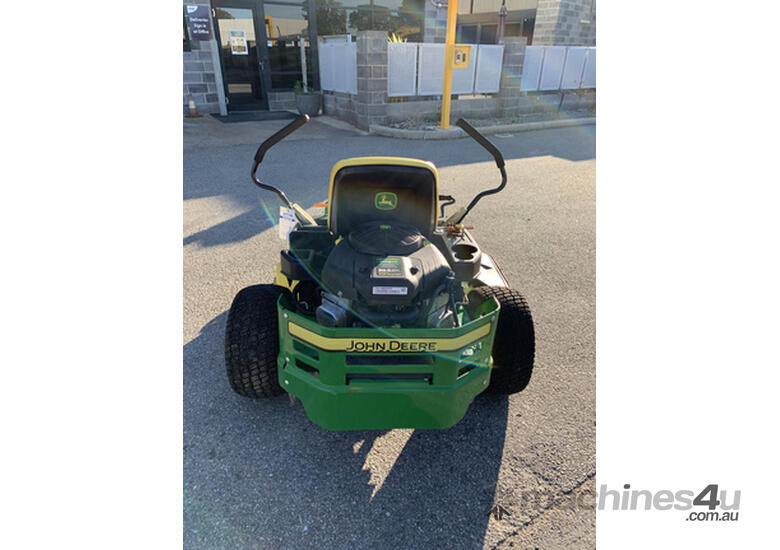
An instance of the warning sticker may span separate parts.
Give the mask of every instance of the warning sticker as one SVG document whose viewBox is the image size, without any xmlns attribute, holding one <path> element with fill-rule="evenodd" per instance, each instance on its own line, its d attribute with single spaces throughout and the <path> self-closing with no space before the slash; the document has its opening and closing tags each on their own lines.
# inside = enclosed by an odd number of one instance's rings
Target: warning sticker
<svg viewBox="0 0 780 550">
<path fill-rule="evenodd" d="M 375 276 L 380 277 L 402 277 L 403 275 L 402 259 L 399 257 L 388 257 L 383 259 L 378 259 L 375 271 Z"/>
<path fill-rule="evenodd" d="M 279 238 L 286 241 L 290 233 L 294 228 L 297 222 L 294 210 L 281 206 L 280 207 L 280 211 L 279 222 L 277 226 Z"/>
<path fill-rule="evenodd" d="M 386 286 L 374 286 L 372 290 L 374 295 L 408 295 L 408 287 Z"/>
</svg>

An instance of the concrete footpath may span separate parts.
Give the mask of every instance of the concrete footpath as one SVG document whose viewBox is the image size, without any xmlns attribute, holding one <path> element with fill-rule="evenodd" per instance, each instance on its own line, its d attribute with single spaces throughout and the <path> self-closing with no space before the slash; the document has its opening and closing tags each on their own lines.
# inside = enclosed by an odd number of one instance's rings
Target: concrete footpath
<svg viewBox="0 0 780 550">
<path fill-rule="evenodd" d="M 587 118 L 561 119 L 543 121 L 485 126 L 474 126 L 484 135 L 489 135 L 522 132 L 555 128 L 586 125 L 592 125 L 596 123 L 596 117 L 585 117 Z M 445 130 L 436 128 L 423 130 L 403 129 L 380 125 L 370 125 L 370 133 L 383 136 L 404 139 L 424 139 L 428 140 L 457 139 L 468 136 L 460 127 L 453 127 Z"/>
</svg>

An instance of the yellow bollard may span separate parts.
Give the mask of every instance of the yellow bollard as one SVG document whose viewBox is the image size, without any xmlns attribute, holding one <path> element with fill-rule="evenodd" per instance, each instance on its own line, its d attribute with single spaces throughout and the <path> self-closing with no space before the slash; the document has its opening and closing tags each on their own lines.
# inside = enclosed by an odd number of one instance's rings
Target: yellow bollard
<svg viewBox="0 0 780 550">
<path fill-rule="evenodd" d="M 452 82 L 452 75 L 455 53 L 455 39 L 457 8 L 457 0 L 448 0 L 448 6 L 445 48 L 445 60 L 441 118 L 440 128 L 445 129 L 449 129 Z"/>
</svg>

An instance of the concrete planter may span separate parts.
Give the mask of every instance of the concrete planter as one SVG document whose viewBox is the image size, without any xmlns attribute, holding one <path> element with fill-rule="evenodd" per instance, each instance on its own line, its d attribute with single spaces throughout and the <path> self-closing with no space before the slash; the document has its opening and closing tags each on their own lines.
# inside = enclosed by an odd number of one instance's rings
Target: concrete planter
<svg viewBox="0 0 780 550">
<path fill-rule="evenodd" d="M 313 117 L 318 115 L 322 106 L 322 94 L 319 92 L 311 92 L 309 93 L 296 93 L 295 96 L 296 107 L 301 115 L 305 114 Z"/>
</svg>

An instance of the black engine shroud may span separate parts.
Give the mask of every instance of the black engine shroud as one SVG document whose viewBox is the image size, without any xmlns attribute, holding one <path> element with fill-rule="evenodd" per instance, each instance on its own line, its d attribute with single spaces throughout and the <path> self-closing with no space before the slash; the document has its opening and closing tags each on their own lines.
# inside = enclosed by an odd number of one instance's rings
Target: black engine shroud
<svg viewBox="0 0 780 550">
<path fill-rule="evenodd" d="M 360 225 L 333 248 L 322 269 L 322 282 L 326 291 L 334 295 L 369 306 L 410 306 L 432 296 L 444 283 L 451 270 L 445 257 L 429 240 L 413 227 L 403 224 L 382 224 L 376 223 Z"/>
</svg>

